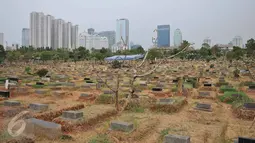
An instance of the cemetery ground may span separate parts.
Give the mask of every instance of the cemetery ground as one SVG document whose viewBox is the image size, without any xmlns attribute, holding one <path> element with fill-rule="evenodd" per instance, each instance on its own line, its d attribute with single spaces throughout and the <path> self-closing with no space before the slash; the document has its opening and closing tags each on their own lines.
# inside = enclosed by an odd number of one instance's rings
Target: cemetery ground
<svg viewBox="0 0 255 143">
<path fill-rule="evenodd" d="M 191 143 L 231 143 L 239 137 L 255 138 L 255 125 L 252 126 L 253 120 L 255 116 L 255 93 L 254 82 L 249 75 L 241 75 L 238 79 L 232 76 L 234 68 L 226 68 L 228 64 L 222 64 L 218 61 L 205 62 L 203 61 L 190 61 L 170 60 L 161 65 L 151 74 L 141 77 L 136 78 L 132 86 L 130 80 L 132 80 L 132 70 L 128 69 L 112 69 L 106 64 L 93 66 L 86 62 L 50 64 L 39 65 L 29 65 L 11 66 L 1 69 L 0 78 L 0 89 L 2 97 L 0 103 L 0 142 L 36 142 L 43 143 L 47 142 L 56 143 L 68 142 L 73 143 L 159 143 L 168 142 L 167 135 L 176 135 L 175 138 L 188 142 L 189 138 Z M 18 114 L 23 111 L 29 111 L 29 113 L 21 117 L 27 123 L 23 133 L 17 137 L 12 137 L 8 132 L 8 123 Z M 49 72 L 42 77 L 33 74 L 29 74 L 24 71 L 26 66 L 30 66 L 33 73 L 41 69 L 47 69 Z M 4 81 L 9 78 L 13 85 L 10 86 L 10 97 L 7 97 Z M 154 68 L 149 63 L 145 63 L 144 67 L 138 71 L 140 75 Z M 118 94 L 119 111 L 115 106 L 116 96 L 115 91 L 119 83 Z M 22 126 L 21 123 L 16 125 L 12 128 L 13 132 L 17 131 Z M 127 96 L 132 93 L 132 88 L 134 88 L 134 97 Z M 209 68 L 211 64 L 215 64 L 213 68 Z M 18 83 L 12 80 L 19 79 Z"/>
</svg>

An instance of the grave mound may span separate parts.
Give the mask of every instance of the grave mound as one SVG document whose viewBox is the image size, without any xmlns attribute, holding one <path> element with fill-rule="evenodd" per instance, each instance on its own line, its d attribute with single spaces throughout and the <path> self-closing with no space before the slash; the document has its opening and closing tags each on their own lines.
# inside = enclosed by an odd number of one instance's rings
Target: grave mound
<svg viewBox="0 0 255 143">
<path fill-rule="evenodd" d="M 169 113 L 176 112 L 180 111 L 182 107 L 188 103 L 186 99 L 183 97 L 175 97 L 171 99 L 175 100 L 174 101 L 173 103 L 169 102 L 171 104 L 157 104 L 157 103 L 151 106 L 150 109 L 153 111 L 164 112 Z"/>
</svg>

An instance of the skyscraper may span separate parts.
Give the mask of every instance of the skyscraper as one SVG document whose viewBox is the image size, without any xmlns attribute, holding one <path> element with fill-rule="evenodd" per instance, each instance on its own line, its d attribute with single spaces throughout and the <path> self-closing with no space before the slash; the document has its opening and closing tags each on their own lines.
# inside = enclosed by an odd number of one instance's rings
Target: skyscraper
<svg viewBox="0 0 255 143">
<path fill-rule="evenodd" d="M 208 37 L 203 40 L 203 45 L 204 43 L 209 45 L 211 48 L 211 39 Z"/>
<path fill-rule="evenodd" d="M 30 39 L 31 44 L 29 44 L 37 48 L 38 47 L 43 47 L 43 41 L 42 41 L 44 33 L 44 21 L 43 17 L 44 19 L 44 14 L 40 12 L 32 12 L 30 15 L 30 33 L 31 41 Z"/>
<path fill-rule="evenodd" d="M 45 16 L 45 27 L 44 25 L 45 30 L 44 30 L 45 32 L 45 34 L 44 39 L 45 37 L 44 43 L 45 41 L 44 47 L 47 47 L 52 48 L 53 44 L 52 46 L 52 40 L 54 35 L 53 30 L 53 23 L 54 17 L 50 15 L 46 15 L 48 16 Z"/>
<path fill-rule="evenodd" d="M 99 32 L 98 35 L 102 37 L 107 37 L 109 45 L 108 47 L 111 48 L 115 43 L 116 32 L 114 31 L 101 31 L 103 32 Z"/>
<path fill-rule="evenodd" d="M 72 26 L 71 33 L 72 37 L 71 35 L 71 45 L 72 49 L 75 49 L 79 47 L 79 36 L 78 31 L 79 33 L 78 29 L 78 25 L 74 25 L 76 26 Z"/>
<path fill-rule="evenodd" d="M 63 33 L 63 47 L 66 48 L 71 49 L 71 35 L 72 25 L 69 21 L 68 23 L 64 23 L 64 27 L 62 28 L 64 28 Z"/>
<path fill-rule="evenodd" d="M 22 46 L 28 47 L 30 44 L 30 29 L 26 28 L 23 28 L 22 31 Z"/>
<path fill-rule="evenodd" d="M 158 47 L 170 47 L 170 25 L 158 25 L 157 28 L 157 41 Z"/>
<path fill-rule="evenodd" d="M 4 46 L 4 33 L 0 33 L 0 45 Z M 6 44 L 6 46 L 7 46 L 7 45 Z"/>
<path fill-rule="evenodd" d="M 180 29 L 176 29 L 174 33 L 174 46 L 177 47 L 181 46 L 182 42 L 182 34 Z"/>
<path fill-rule="evenodd" d="M 233 46 L 237 46 L 241 48 L 243 48 L 243 40 L 241 36 L 235 36 L 232 41 Z"/>
<path fill-rule="evenodd" d="M 119 50 L 128 49 L 129 49 L 129 20 L 127 19 L 117 19 L 116 32 L 116 43 L 122 43 L 123 45 L 125 42 L 126 46 L 125 48 L 124 44 L 122 47 L 121 46 Z M 122 38 L 124 42 L 124 43 L 122 42 Z"/>
<path fill-rule="evenodd" d="M 53 22 L 54 36 L 53 41 L 54 39 L 53 45 L 53 49 L 62 48 L 63 48 L 63 30 L 64 20 L 60 19 L 57 19 L 53 20 Z"/>
</svg>

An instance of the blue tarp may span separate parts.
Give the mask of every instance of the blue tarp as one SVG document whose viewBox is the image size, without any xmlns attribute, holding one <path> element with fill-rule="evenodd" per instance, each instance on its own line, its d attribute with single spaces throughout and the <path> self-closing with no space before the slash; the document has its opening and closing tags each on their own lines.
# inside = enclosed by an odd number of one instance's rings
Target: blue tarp
<svg viewBox="0 0 255 143">
<path fill-rule="evenodd" d="M 144 55 L 139 55 L 141 54 L 137 55 L 117 55 L 110 57 L 105 58 L 106 61 L 121 60 L 135 60 L 140 59 L 144 57 Z"/>
</svg>

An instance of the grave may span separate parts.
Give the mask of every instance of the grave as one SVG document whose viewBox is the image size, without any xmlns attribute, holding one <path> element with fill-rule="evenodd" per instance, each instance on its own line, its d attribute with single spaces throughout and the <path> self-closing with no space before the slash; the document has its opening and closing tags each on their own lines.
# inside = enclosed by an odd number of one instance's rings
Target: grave
<svg viewBox="0 0 255 143">
<path fill-rule="evenodd" d="M 135 124 L 126 122 L 118 121 L 112 121 L 110 125 L 110 128 L 113 130 L 121 131 L 128 132 L 132 131 L 134 129 L 134 125 Z"/>
<path fill-rule="evenodd" d="M 250 138 L 242 137 L 238 137 L 238 143 L 255 143 L 255 138 Z"/>
<path fill-rule="evenodd" d="M 103 93 L 106 94 L 114 94 L 114 92 L 110 90 L 104 90 Z"/>
<path fill-rule="evenodd" d="M 36 92 L 34 93 L 39 94 L 45 94 L 49 91 L 46 90 L 38 89 L 34 91 Z"/>
<path fill-rule="evenodd" d="M 255 90 L 255 85 L 251 85 L 250 84 L 249 89 Z"/>
<path fill-rule="evenodd" d="M 81 93 L 80 96 L 80 98 L 87 98 L 92 96 L 90 95 L 85 93 Z"/>
<path fill-rule="evenodd" d="M 205 83 L 204 86 L 207 87 L 211 87 L 213 85 L 209 83 Z"/>
<path fill-rule="evenodd" d="M 4 106 L 20 106 L 22 104 L 18 101 L 6 100 L 8 101 L 4 101 Z"/>
<path fill-rule="evenodd" d="M 0 97 L 9 98 L 10 96 L 10 92 L 8 91 L 0 90 Z"/>
<path fill-rule="evenodd" d="M 190 138 L 191 137 L 187 136 L 174 135 L 169 134 L 165 136 L 164 143 L 190 143 Z"/>
<path fill-rule="evenodd" d="M 176 101 L 174 99 L 168 98 L 162 98 L 158 100 L 157 104 L 164 105 L 172 104 Z"/>
<path fill-rule="evenodd" d="M 18 82 L 20 80 L 16 77 L 8 77 L 8 79 L 10 82 L 15 81 L 13 82 Z"/>
<path fill-rule="evenodd" d="M 199 103 L 198 102 L 195 108 L 195 109 L 204 111 L 208 111 L 211 112 L 212 111 L 211 106 L 210 104 Z"/>
<path fill-rule="evenodd" d="M 79 119 L 83 117 L 83 112 L 81 111 L 63 111 L 62 116 L 63 118 L 68 119 L 74 120 Z"/>
<path fill-rule="evenodd" d="M 151 91 L 162 91 L 163 89 L 159 87 L 155 87 L 151 89 L 153 90 Z"/>
<path fill-rule="evenodd" d="M 26 124 L 25 129 L 23 133 L 23 135 L 34 138 L 35 137 L 45 137 L 51 139 L 56 139 L 60 138 L 62 134 L 61 131 L 61 125 L 53 122 L 49 122 L 33 118 L 30 118 L 25 120 Z"/>
<path fill-rule="evenodd" d="M 178 83 L 178 79 L 175 79 L 171 82 L 175 83 Z"/>
<path fill-rule="evenodd" d="M 242 95 L 237 93 L 234 93 L 230 96 L 237 98 L 242 98 Z"/>
<path fill-rule="evenodd" d="M 255 102 L 251 102 L 253 103 L 244 103 L 244 105 L 243 105 L 245 109 L 254 110 L 255 110 Z"/>
<path fill-rule="evenodd" d="M 84 78 L 85 82 L 87 80 L 90 80 L 90 78 Z"/>
<path fill-rule="evenodd" d="M 30 109 L 37 112 L 46 111 L 48 108 L 48 104 L 32 103 L 29 105 L 29 109 Z"/>
<path fill-rule="evenodd" d="M 202 91 L 200 91 L 199 94 L 199 96 L 210 96 L 210 92 Z"/>
<path fill-rule="evenodd" d="M 40 82 L 36 82 L 36 85 L 44 85 L 44 83 Z"/>
<path fill-rule="evenodd" d="M 52 93 L 56 96 L 61 96 L 65 95 L 65 92 L 63 91 L 55 91 Z"/>
</svg>

